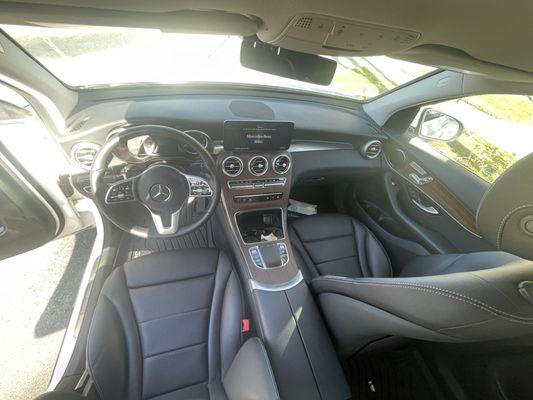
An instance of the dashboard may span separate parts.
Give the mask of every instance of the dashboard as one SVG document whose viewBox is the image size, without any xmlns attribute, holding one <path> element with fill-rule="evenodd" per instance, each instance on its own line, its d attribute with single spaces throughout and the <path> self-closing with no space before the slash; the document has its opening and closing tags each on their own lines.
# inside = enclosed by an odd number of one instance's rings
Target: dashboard
<svg viewBox="0 0 533 400">
<path fill-rule="evenodd" d="M 361 173 L 367 173 L 382 166 L 381 158 L 364 153 L 371 143 L 387 140 L 387 136 L 370 119 L 359 106 L 353 104 L 349 107 L 300 100 L 263 97 L 206 95 L 190 96 L 178 96 L 146 97 L 122 99 L 109 99 L 88 102 L 67 120 L 68 129 L 60 141 L 66 153 L 70 155 L 75 172 L 72 176 L 74 187 L 84 195 L 89 195 L 88 174 L 94 158 L 99 149 L 112 133 L 123 126 L 153 124 L 170 126 L 186 132 L 195 139 L 216 158 L 223 152 L 238 151 L 247 155 L 238 162 L 231 163 L 232 158 L 219 165 L 224 176 L 235 174 L 232 185 L 239 185 L 239 176 L 244 172 L 248 173 L 255 179 L 261 179 L 263 164 L 271 173 L 280 168 L 287 160 L 275 157 L 285 150 L 289 154 L 292 173 L 292 185 L 321 182 Z M 147 132 L 145 136 L 132 140 L 115 153 L 116 158 L 111 165 L 118 165 L 122 162 L 142 163 L 145 156 L 157 154 L 168 157 L 172 156 L 185 163 L 195 162 L 196 157 L 193 150 L 170 142 L 158 142 Z M 276 132 L 270 135 L 272 127 L 276 127 Z M 241 170 L 237 175 L 234 169 Z"/>
</svg>

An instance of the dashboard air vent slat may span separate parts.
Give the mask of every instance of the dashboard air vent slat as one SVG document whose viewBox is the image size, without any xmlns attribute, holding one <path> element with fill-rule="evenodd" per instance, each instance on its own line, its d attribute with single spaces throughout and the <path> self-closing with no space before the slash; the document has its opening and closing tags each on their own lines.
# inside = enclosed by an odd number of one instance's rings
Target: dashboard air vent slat
<svg viewBox="0 0 533 400">
<path fill-rule="evenodd" d="M 94 143 L 87 142 L 78 143 L 72 147 L 72 158 L 79 166 L 85 170 L 90 170 L 97 154 L 100 149 L 100 146 Z"/>
<path fill-rule="evenodd" d="M 275 172 L 279 174 L 284 174 L 289 170 L 290 166 L 290 160 L 288 156 L 284 155 L 280 155 L 275 158 L 274 158 L 272 167 Z"/>
<path fill-rule="evenodd" d="M 223 171 L 227 176 L 234 177 L 239 176 L 243 169 L 243 164 L 241 160 L 237 157 L 233 156 L 229 156 L 231 157 L 228 157 L 223 161 L 222 166 Z"/>
<path fill-rule="evenodd" d="M 382 150 L 382 144 L 379 140 L 375 140 L 367 143 L 362 147 L 361 152 L 363 156 L 364 157 L 368 159 L 374 159 L 379 156 Z"/>
<path fill-rule="evenodd" d="M 258 176 L 262 175 L 267 172 L 268 166 L 268 161 L 262 156 L 255 156 L 250 159 L 249 164 L 249 170 L 253 175 Z"/>
</svg>

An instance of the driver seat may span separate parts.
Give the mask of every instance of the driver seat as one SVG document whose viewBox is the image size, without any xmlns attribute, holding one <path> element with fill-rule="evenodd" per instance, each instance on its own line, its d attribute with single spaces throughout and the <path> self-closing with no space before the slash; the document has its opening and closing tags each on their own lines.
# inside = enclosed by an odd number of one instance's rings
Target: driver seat
<svg viewBox="0 0 533 400">
<path fill-rule="evenodd" d="M 160 400 L 203 399 L 280 399 L 266 351 L 260 339 L 251 337 L 243 344 L 241 322 L 244 316 L 244 304 L 237 274 L 227 256 L 217 249 L 187 249 L 152 254 L 132 260 L 113 271 L 106 281 L 99 298 L 91 324 L 87 345 L 87 360 L 88 370 L 100 399 L 156 399 Z"/>
</svg>

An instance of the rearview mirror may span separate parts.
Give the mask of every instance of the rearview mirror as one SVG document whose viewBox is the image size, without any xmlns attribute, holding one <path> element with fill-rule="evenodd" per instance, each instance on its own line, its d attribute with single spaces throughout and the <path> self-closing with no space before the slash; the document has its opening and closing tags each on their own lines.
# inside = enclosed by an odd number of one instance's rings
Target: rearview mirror
<svg viewBox="0 0 533 400">
<path fill-rule="evenodd" d="M 425 139 L 449 142 L 456 140 L 463 133 L 463 125 L 459 120 L 433 108 L 425 108 L 420 117 L 416 130 L 417 135 Z"/>
<path fill-rule="evenodd" d="M 337 63 L 330 59 L 316 55 L 298 52 L 281 48 L 262 42 L 255 37 L 249 37 L 243 39 L 241 47 L 240 58 L 240 62 L 242 66 L 255 70 L 287 78 L 322 85 L 330 85 L 336 70 Z"/>
</svg>

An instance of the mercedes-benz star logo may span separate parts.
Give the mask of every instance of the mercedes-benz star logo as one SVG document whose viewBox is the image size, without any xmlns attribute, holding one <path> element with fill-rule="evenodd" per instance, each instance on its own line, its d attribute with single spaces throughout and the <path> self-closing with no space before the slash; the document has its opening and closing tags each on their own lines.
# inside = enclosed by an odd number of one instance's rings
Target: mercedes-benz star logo
<svg viewBox="0 0 533 400">
<path fill-rule="evenodd" d="M 150 189 L 150 197 L 155 201 L 160 202 L 164 202 L 169 200 L 171 196 L 172 192 L 170 188 L 167 186 L 163 184 L 154 184 Z"/>
</svg>

